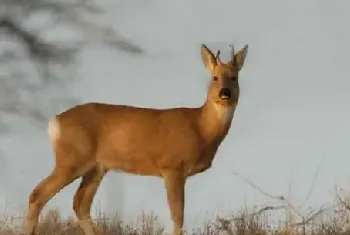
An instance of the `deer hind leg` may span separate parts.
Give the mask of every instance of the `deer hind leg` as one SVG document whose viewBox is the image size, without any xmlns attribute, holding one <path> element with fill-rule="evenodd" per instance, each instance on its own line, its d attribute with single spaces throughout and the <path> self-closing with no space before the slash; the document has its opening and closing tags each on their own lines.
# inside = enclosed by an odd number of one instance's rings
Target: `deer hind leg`
<svg viewBox="0 0 350 235">
<path fill-rule="evenodd" d="M 48 201 L 57 193 L 63 188 L 67 185 L 71 183 L 75 179 L 74 170 L 71 168 L 58 168 L 56 167 L 50 175 L 39 183 L 32 192 L 29 197 L 29 202 L 27 214 L 26 219 L 26 233 L 31 234 L 35 234 L 39 215 L 41 211 Z"/>
<path fill-rule="evenodd" d="M 186 179 L 181 172 L 175 171 L 167 171 L 163 173 L 164 183 L 165 185 L 167 196 L 168 205 L 170 210 L 171 217 L 173 221 L 174 226 L 173 235 L 183 235 L 184 211 L 185 199 L 184 201 L 185 193 L 185 183 Z"/>
<path fill-rule="evenodd" d="M 86 174 L 84 175 L 80 185 L 74 197 L 73 206 L 73 210 L 75 211 L 78 222 L 79 225 L 86 235 L 94 235 L 93 224 L 91 220 L 90 212 L 92 203 L 93 203 L 93 199 L 102 180 L 104 176 L 107 172 L 107 169 L 101 166 L 97 166 L 92 169 Z"/>
</svg>

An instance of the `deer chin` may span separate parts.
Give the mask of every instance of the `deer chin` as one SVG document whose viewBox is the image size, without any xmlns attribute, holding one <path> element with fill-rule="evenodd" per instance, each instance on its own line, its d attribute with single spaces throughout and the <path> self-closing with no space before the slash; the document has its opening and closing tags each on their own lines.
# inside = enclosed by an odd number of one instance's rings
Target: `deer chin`
<svg viewBox="0 0 350 235">
<path fill-rule="evenodd" d="M 211 101 L 213 102 L 213 103 L 218 106 L 222 106 L 226 108 L 230 108 L 236 106 L 234 105 L 235 103 L 234 99 L 230 98 L 222 99 L 224 98 L 218 98 Z"/>
</svg>

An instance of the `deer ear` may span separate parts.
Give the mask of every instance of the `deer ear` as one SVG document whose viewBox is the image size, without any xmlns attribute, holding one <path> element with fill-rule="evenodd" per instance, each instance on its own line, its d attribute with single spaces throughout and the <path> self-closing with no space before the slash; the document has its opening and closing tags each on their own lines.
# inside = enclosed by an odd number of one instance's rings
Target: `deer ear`
<svg viewBox="0 0 350 235">
<path fill-rule="evenodd" d="M 239 70 L 243 67 L 248 51 L 248 45 L 245 45 L 244 48 L 243 48 L 239 51 L 233 56 L 233 60 L 232 62 L 235 67 Z"/>
<path fill-rule="evenodd" d="M 216 60 L 213 54 L 206 46 L 207 45 L 202 44 L 201 47 L 201 55 L 204 66 L 211 72 L 217 64 Z"/>
</svg>

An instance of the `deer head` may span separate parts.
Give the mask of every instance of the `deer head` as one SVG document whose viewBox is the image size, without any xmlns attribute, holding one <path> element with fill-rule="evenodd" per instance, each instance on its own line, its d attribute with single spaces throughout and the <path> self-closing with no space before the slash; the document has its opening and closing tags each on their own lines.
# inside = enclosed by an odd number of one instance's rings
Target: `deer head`
<svg viewBox="0 0 350 235">
<path fill-rule="evenodd" d="M 236 53 L 232 45 L 231 60 L 227 63 L 223 63 L 220 58 L 220 49 L 215 56 L 206 46 L 207 45 L 202 44 L 201 49 L 201 55 L 204 65 L 211 74 L 211 79 L 208 91 L 208 95 L 207 99 L 215 104 L 225 108 L 235 108 L 238 102 L 239 96 L 239 73 L 243 66 L 248 50 L 248 45 L 247 45 Z"/>
</svg>

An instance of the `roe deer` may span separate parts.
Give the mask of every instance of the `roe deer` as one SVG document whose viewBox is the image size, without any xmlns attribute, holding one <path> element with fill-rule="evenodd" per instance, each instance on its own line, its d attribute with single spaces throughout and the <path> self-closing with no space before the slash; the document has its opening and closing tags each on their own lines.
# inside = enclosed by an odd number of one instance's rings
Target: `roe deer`
<svg viewBox="0 0 350 235">
<path fill-rule="evenodd" d="M 201 48 L 201 55 L 204 65 L 211 75 L 211 80 L 208 90 L 206 100 L 202 106 L 194 108 L 185 107 L 166 109 L 156 109 L 98 103 L 88 103 L 75 106 L 50 119 L 48 126 L 48 135 L 55 154 L 55 167 L 50 175 L 39 183 L 29 196 L 29 203 L 26 218 L 26 233 L 35 234 L 39 215 L 46 203 L 58 192 L 77 178 L 82 177 L 81 183 L 74 197 L 73 208 L 81 228 L 88 235 L 94 234 L 94 228 L 90 215 L 90 211 L 94 196 L 105 174 L 110 170 L 118 170 L 139 175 L 157 176 L 163 178 L 171 217 L 173 222 L 173 235 L 183 235 L 185 182 L 187 178 L 210 168 L 218 148 L 228 132 L 231 125 L 232 118 L 239 99 L 239 90 L 238 75 L 244 63 L 248 50 L 248 44 L 235 54 L 232 45 L 232 58 L 228 63 L 224 63 L 219 59 L 220 50 L 216 56 L 202 43 Z"/>
</svg>

